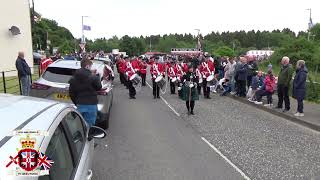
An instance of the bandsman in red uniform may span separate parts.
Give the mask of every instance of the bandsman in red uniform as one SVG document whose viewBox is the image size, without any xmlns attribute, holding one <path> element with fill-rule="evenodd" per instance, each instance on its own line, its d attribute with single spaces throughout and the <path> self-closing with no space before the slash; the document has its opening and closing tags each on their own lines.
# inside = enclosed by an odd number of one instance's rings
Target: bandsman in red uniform
<svg viewBox="0 0 320 180">
<path fill-rule="evenodd" d="M 103 79 L 106 81 L 113 81 L 114 79 L 114 72 L 111 67 L 110 65 L 110 61 L 105 61 L 105 65 L 103 75 Z"/>
<path fill-rule="evenodd" d="M 178 62 L 175 66 L 175 69 L 177 74 L 178 82 L 178 94 L 180 98 L 182 95 L 182 79 L 183 75 L 185 75 L 188 71 L 188 65 L 185 63 L 184 62 L 182 58 L 180 59 L 179 60 L 179 64 Z"/>
<path fill-rule="evenodd" d="M 142 86 L 146 86 L 146 81 L 147 67 L 148 65 L 145 60 L 141 59 L 140 64 L 140 75 L 142 79 Z"/>
<path fill-rule="evenodd" d="M 175 62 L 173 61 L 171 61 L 170 66 L 169 64 L 167 75 L 168 73 L 169 80 L 170 82 L 170 86 L 171 94 L 175 94 L 175 83 L 177 82 L 173 82 L 171 81 L 175 78 L 177 78 L 177 69 L 175 67 Z"/>
<path fill-rule="evenodd" d="M 47 68 L 52 62 L 53 64 L 53 61 L 47 53 L 46 58 L 43 58 L 40 62 L 40 74 L 43 74 Z"/>
<path fill-rule="evenodd" d="M 200 70 L 201 68 L 201 64 L 198 64 L 196 70 L 195 69 L 196 79 L 198 83 L 197 90 L 198 90 L 198 94 L 201 95 L 201 86 L 203 82 L 203 78 Z"/>
<path fill-rule="evenodd" d="M 127 86 L 129 90 L 129 95 L 130 99 L 137 99 L 135 98 L 136 92 L 135 87 L 133 85 L 132 81 L 130 80 L 132 76 L 136 74 L 136 72 L 133 66 L 134 62 L 134 60 L 133 59 L 129 60 L 129 57 L 127 61 L 126 59 L 126 68 L 125 72 L 127 79 Z"/>
<path fill-rule="evenodd" d="M 165 77 L 165 73 L 164 66 L 162 64 L 158 63 L 158 58 L 159 57 L 155 58 L 154 63 L 152 63 L 150 70 L 151 75 L 153 84 L 153 93 L 154 99 L 159 98 L 160 98 L 160 88 L 155 81 L 158 76 L 163 76 L 163 78 Z"/>
<path fill-rule="evenodd" d="M 214 69 L 215 71 L 214 64 L 212 61 L 209 61 L 209 58 L 206 58 L 204 62 L 201 63 L 201 65 L 200 70 L 202 75 L 203 81 L 203 93 L 205 98 L 210 99 L 211 99 L 210 96 L 210 88 L 208 84 L 207 79 L 209 76 L 214 75 Z"/>
<path fill-rule="evenodd" d="M 126 60 L 122 58 L 121 58 L 118 63 L 119 72 L 120 76 L 120 80 L 121 84 L 125 84 L 123 85 L 127 86 L 126 81 L 125 73 L 126 69 Z"/>
</svg>

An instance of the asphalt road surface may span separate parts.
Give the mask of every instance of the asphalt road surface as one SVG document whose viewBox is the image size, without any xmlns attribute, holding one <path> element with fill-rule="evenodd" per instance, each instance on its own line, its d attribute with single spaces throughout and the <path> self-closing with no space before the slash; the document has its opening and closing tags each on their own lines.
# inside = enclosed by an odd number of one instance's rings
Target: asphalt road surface
<svg viewBox="0 0 320 180">
<path fill-rule="evenodd" d="M 178 99 L 177 95 L 164 94 L 162 99 L 153 100 L 152 91 L 149 87 L 143 87 L 141 92 L 137 93 L 137 99 L 129 100 L 128 91 L 116 81 L 114 91 L 114 100 L 110 118 L 110 127 L 107 138 L 99 141 L 95 150 L 94 167 L 94 180 L 140 180 L 148 179 L 163 180 L 167 179 L 200 180 L 216 180 L 263 179 L 317 179 L 320 175 L 320 133 L 311 130 L 250 106 L 226 97 L 221 97 L 213 95 L 211 100 L 200 99 L 196 103 L 195 116 L 188 116 L 186 112 L 185 103 Z"/>
</svg>

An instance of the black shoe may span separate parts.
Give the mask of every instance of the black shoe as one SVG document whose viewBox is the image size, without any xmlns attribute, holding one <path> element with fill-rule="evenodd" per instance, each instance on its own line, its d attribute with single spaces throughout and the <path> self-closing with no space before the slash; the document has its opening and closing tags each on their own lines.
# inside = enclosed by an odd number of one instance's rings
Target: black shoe
<svg viewBox="0 0 320 180">
<path fill-rule="evenodd" d="M 283 112 L 284 113 L 288 112 L 290 109 L 284 109 Z"/>
<path fill-rule="evenodd" d="M 207 97 L 207 99 L 211 99 L 211 97 Z"/>
<path fill-rule="evenodd" d="M 157 96 L 158 99 L 160 99 L 160 96 Z"/>
<path fill-rule="evenodd" d="M 155 99 L 156 99 L 156 96 L 152 97 Z"/>
<path fill-rule="evenodd" d="M 281 109 L 283 108 L 278 106 L 276 107 L 274 108 L 276 109 Z"/>
<path fill-rule="evenodd" d="M 132 97 L 129 98 L 131 99 L 136 99 L 136 98 L 132 96 Z"/>
<path fill-rule="evenodd" d="M 192 111 L 189 113 L 192 115 L 194 115 L 194 112 Z"/>
</svg>

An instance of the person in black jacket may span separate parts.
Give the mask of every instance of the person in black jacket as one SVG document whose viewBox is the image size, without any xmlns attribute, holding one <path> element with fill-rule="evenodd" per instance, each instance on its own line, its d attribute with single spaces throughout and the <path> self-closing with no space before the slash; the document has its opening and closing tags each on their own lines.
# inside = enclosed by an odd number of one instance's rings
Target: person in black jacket
<svg viewBox="0 0 320 180">
<path fill-rule="evenodd" d="M 240 57 L 240 63 L 238 68 L 236 72 L 237 81 L 238 85 L 237 90 L 237 95 L 241 97 L 246 97 L 246 85 L 248 69 L 247 60 L 245 57 Z"/>
<path fill-rule="evenodd" d="M 305 97 L 306 93 L 306 84 L 307 74 L 308 72 L 306 67 L 305 66 L 305 62 L 304 60 L 301 60 L 297 61 L 297 67 L 296 74 L 294 78 L 293 85 L 293 97 L 297 99 L 298 106 L 297 109 L 297 113 L 293 115 L 302 117 L 304 116 L 303 109 L 303 101 Z"/>
<path fill-rule="evenodd" d="M 87 123 L 91 126 L 95 125 L 98 110 L 97 107 L 98 102 L 97 91 L 101 90 L 102 86 L 99 77 L 94 74 L 97 73 L 93 70 L 91 70 L 92 63 L 91 61 L 86 59 L 81 61 L 81 68 L 75 72 L 74 76 L 73 76 L 69 82 L 70 84 L 69 90 L 69 94 L 73 102 L 77 107 L 78 110 L 82 115 L 85 119 Z"/>
<path fill-rule="evenodd" d="M 22 89 L 22 95 L 27 96 L 29 96 L 31 85 L 31 70 L 26 61 L 24 58 L 24 52 L 19 52 L 18 55 L 18 57 L 15 64 L 18 72 L 18 76 L 21 83 Z"/>
</svg>

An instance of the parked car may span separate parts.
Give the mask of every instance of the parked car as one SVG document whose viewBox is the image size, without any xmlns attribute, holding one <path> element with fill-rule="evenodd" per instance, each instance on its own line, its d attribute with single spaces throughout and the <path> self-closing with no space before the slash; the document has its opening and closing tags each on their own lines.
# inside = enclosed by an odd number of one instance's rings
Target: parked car
<svg viewBox="0 0 320 180">
<path fill-rule="evenodd" d="M 40 54 L 41 53 L 33 52 L 33 61 L 35 65 L 39 65 L 42 58 L 44 56 Z"/>
<path fill-rule="evenodd" d="M 80 113 L 71 104 L 31 97 L 19 96 L 7 94 L 0 94 L 0 113 L 1 119 L 6 121 L 1 125 L 0 138 L 0 162 L 6 163 L 1 165 L 0 172 L 0 180 L 17 180 L 21 179 L 36 180 L 78 180 L 91 179 L 93 174 L 92 167 L 94 147 L 94 138 L 105 138 L 106 132 L 102 129 L 95 126 L 89 127 L 84 120 Z M 18 153 L 17 149 L 23 149 L 21 143 L 22 135 L 11 136 L 13 132 L 18 130 L 24 131 L 29 130 L 41 132 L 47 132 L 47 136 L 30 134 L 31 138 L 35 139 L 34 147 L 32 149 L 38 150 L 54 161 L 52 166 L 49 171 L 49 175 L 37 177 L 25 177 L 8 175 L 9 170 L 17 170 L 16 167 L 19 164 L 13 163 L 6 167 L 6 164 L 13 160 L 9 157 L 14 156 Z"/>
<path fill-rule="evenodd" d="M 53 63 L 49 65 L 45 72 L 43 73 L 39 79 L 32 84 L 31 89 L 30 95 L 36 97 L 60 101 L 61 102 L 72 103 L 71 99 L 69 95 L 69 81 L 72 76 L 76 70 L 81 68 L 79 61 L 62 60 L 58 60 Z M 101 91 L 98 91 L 98 114 L 97 118 L 96 125 L 104 129 L 108 129 L 109 125 L 109 119 L 113 98 L 112 84 L 109 82 L 103 81 L 102 77 L 103 77 L 104 63 L 96 63 L 94 62 L 92 67 L 97 70 L 97 75 L 100 77 L 103 88 Z"/>
</svg>

